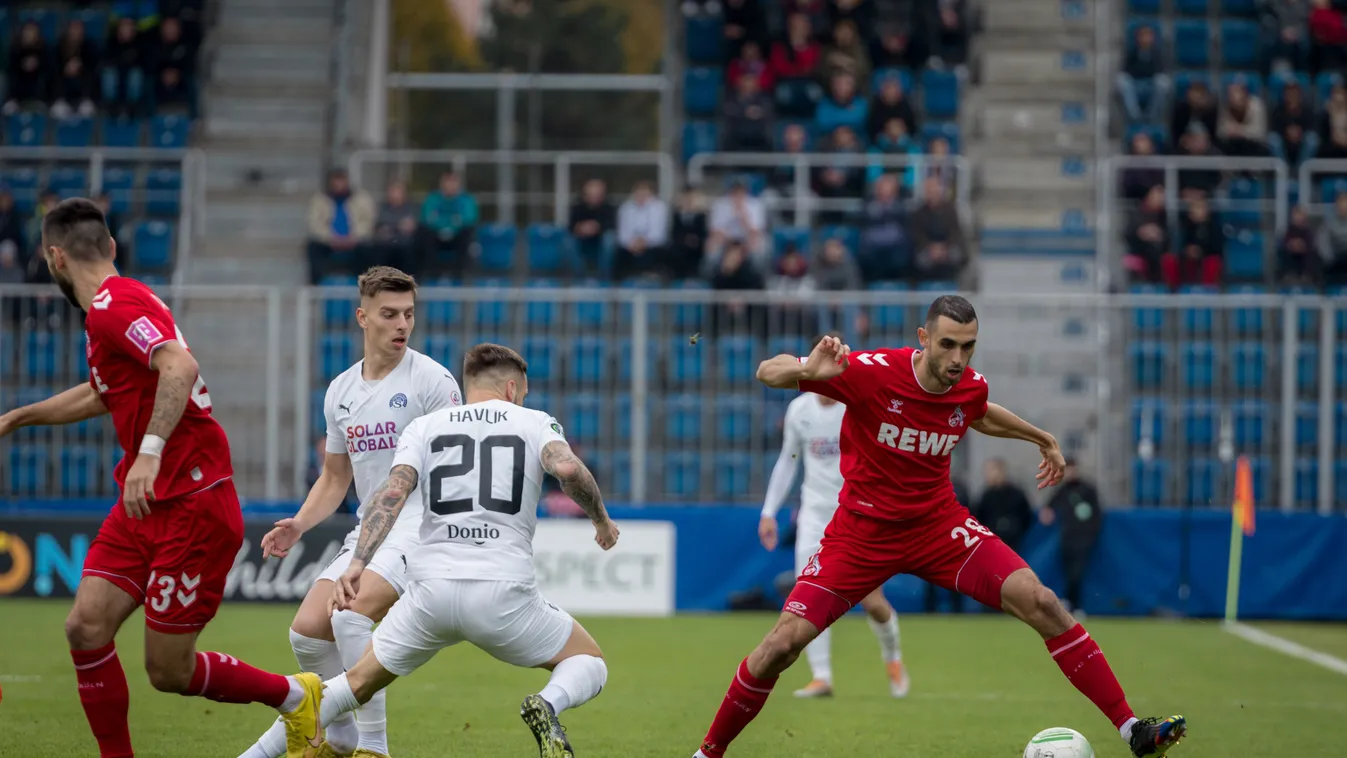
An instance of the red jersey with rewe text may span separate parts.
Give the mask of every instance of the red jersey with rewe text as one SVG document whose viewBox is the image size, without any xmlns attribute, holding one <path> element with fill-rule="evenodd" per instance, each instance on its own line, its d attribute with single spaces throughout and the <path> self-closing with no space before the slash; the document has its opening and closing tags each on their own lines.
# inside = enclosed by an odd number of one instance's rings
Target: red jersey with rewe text
<svg viewBox="0 0 1347 758">
<path fill-rule="evenodd" d="M 832 398 L 846 405 L 841 431 L 841 471 L 845 482 L 839 498 L 840 505 L 870 517 L 890 520 L 911 519 L 956 502 L 950 475 L 950 457 L 957 444 L 969 433 L 969 425 L 987 414 L 988 386 L 984 377 L 968 367 L 957 384 L 942 393 L 929 392 L 917 381 L 914 361 L 919 350 L 907 347 L 851 353 L 844 373 L 828 381 L 801 381 L 798 389 Z"/>
<path fill-rule="evenodd" d="M 150 365 L 155 351 L 171 341 L 188 347 L 167 306 L 146 285 L 129 278 L 114 276 L 105 281 L 93 299 L 85 321 L 90 381 L 111 414 L 118 441 L 126 455 L 115 469 L 115 479 L 120 489 L 135 458 L 153 411 L 159 375 Z M 227 435 L 211 415 L 211 401 L 204 380 L 197 376 L 181 418 L 166 444 L 154 490 L 156 500 L 167 500 L 200 491 L 233 476 Z"/>
</svg>

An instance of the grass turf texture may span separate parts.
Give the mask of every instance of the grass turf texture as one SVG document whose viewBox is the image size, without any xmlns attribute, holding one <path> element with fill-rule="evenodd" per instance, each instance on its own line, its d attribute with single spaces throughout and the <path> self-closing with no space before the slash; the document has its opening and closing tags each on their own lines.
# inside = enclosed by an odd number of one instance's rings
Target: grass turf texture
<svg viewBox="0 0 1347 758">
<path fill-rule="evenodd" d="M 1075 728 L 1091 740 L 1100 758 L 1124 758 L 1129 755 L 1112 726 L 1065 681 L 1034 633 L 1011 620 L 990 615 L 901 618 L 903 650 L 914 677 L 912 696 L 903 701 L 891 700 L 873 636 L 854 614 L 840 622 L 832 641 L 837 697 L 807 702 L 790 695 L 810 678 L 803 660 L 784 676 L 766 710 L 734 745 L 731 757 L 920 755 L 947 758 L 1015 757 L 1034 733 L 1054 725 Z M 1341 754 L 1342 724 L 1347 718 L 1347 678 L 1240 640 L 1212 623 L 1090 620 L 1087 625 L 1099 640 L 1140 715 L 1185 714 L 1192 736 L 1170 754 L 1175 758 Z M 655 619 L 588 619 L 586 624 L 604 649 L 611 669 L 607 688 L 595 701 L 562 715 L 579 758 L 689 757 L 697 747 L 739 661 L 772 625 L 774 614 L 739 614 Z M 461 645 L 388 690 L 391 747 L 395 758 L 537 756 L 536 745 L 516 713 L 521 699 L 544 686 L 547 673 L 515 669 Z M 0 686 L 0 755 L 63 758 L 97 754 L 79 705 L 71 665 L 61 632 L 67 601 L 0 600 Z M 132 689 L 132 736 L 140 757 L 237 756 L 271 723 L 275 713 L 262 706 L 232 706 L 152 692 L 142 671 L 141 615 L 127 623 L 118 646 Z M 284 632 L 294 610 L 288 607 L 232 604 L 206 629 L 199 648 L 222 651 L 273 671 L 292 673 L 295 667 Z M 1347 636 L 1347 626 L 1302 625 L 1302 642 Z"/>
</svg>

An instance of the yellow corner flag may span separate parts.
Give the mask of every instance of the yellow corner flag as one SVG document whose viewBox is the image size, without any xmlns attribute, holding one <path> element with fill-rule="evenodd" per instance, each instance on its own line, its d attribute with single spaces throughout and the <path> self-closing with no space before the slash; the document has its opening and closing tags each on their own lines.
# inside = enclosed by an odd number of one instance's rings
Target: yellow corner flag
<svg viewBox="0 0 1347 758">
<path fill-rule="evenodd" d="M 1236 463 L 1232 517 L 1230 559 L 1228 571 L 1227 594 L 1225 617 L 1227 621 L 1236 621 L 1237 614 L 1242 557 L 1242 544 L 1244 536 L 1253 536 L 1255 529 L 1255 508 L 1252 470 L 1247 456 L 1239 456 Z"/>
</svg>

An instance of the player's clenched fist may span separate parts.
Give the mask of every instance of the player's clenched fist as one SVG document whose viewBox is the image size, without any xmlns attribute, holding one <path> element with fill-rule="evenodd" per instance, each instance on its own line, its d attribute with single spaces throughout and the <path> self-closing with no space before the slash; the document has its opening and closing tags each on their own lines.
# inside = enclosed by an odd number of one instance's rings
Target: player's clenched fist
<svg viewBox="0 0 1347 758">
<path fill-rule="evenodd" d="M 617 543 L 619 536 L 619 529 L 612 520 L 607 520 L 595 524 L 596 533 L 595 538 L 596 543 L 604 550 L 609 550 Z"/>
<path fill-rule="evenodd" d="M 803 373 L 803 378 L 810 381 L 825 381 L 840 375 L 847 368 L 847 356 L 851 349 L 839 339 L 831 336 L 825 336 L 812 350 L 805 363 Z"/>
<path fill-rule="evenodd" d="M 275 522 L 275 526 L 262 538 L 261 543 L 264 560 L 272 556 L 286 557 L 290 548 L 294 546 L 302 536 L 303 532 L 295 518 L 286 518 Z"/>
<path fill-rule="evenodd" d="M 155 499 L 154 484 L 159 472 L 161 459 L 157 456 L 142 453 L 137 456 L 126 478 L 123 491 L 123 504 L 128 516 L 137 519 L 142 519 L 150 513 L 149 501 Z"/>
</svg>

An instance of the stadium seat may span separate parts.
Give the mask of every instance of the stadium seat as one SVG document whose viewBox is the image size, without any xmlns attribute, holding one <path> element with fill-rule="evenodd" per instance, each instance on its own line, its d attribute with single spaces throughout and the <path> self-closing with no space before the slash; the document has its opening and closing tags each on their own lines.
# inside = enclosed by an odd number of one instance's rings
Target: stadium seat
<svg viewBox="0 0 1347 758">
<path fill-rule="evenodd" d="M 429 329 L 447 329 L 459 326 L 462 318 L 462 304 L 458 299 L 423 299 L 418 305 L 418 311 L 424 314 L 425 324 Z"/>
<path fill-rule="evenodd" d="M 1347 387 L 1347 348 L 1340 340 L 1335 349 L 1334 360 L 1334 384 L 1339 393 L 1343 392 Z"/>
<path fill-rule="evenodd" d="M 774 94 L 778 114 L 784 117 L 810 119 L 814 117 L 818 102 L 822 95 L 822 90 L 817 83 L 806 79 L 785 79 L 777 82 Z"/>
<path fill-rule="evenodd" d="M 1150 334 L 1161 332 L 1166 328 L 1166 316 L 1170 309 L 1161 308 L 1139 307 L 1132 310 L 1134 327 L 1139 333 Z M 1161 285 L 1153 284 L 1137 284 L 1130 287 L 1131 294 L 1164 294 L 1168 291 Z"/>
<path fill-rule="evenodd" d="M 0 175 L 0 180 L 7 184 L 15 200 L 15 205 L 18 210 L 26 214 L 32 213 L 36 206 L 40 178 L 38 173 L 34 168 L 22 167 L 8 169 Z"/>
<path fill-rule="evenodd" d="M 1182 419 L 1185 445 L 1192 450 L 1206 450 L 1211 448 L 1216 438 L 1216 433 L 1218 412 L 1215 404 L 1207 400 L 1191 399 L 1183 402 Z"/>
<path fill-rule="evenodd" d="M 1153 15 L 1158 13 L 1160 9 L 1160 0 L 1128 0 L 1128 10 L 1133 13 L 1138 14 L 1149 14 Z"/>
<path fill-rule="evenodd" d="M 1213 307 L 1208 306 L 1195 306 L 1183 309 L 1181 321 L 1184 332 L 1188 336 L 1196 335 L 1207 336 L 1212 330 L 1215 316 Z M 1217 288 L 1203 285 L 1186 285 L 1180 288 L 1179 293 L 1183 295 L 1213 295 L 1218 293 Z"/>
<path fill-rule="evenodd" d="M 905 320 L 907 307 L 900 304 L 878 304 L 870 306 L 870 326 L 877 335 L 883 336 L 903 334 L 906 326 Z M 875 282 L 868 287 L 871 292 L 906 292 L 910 289 L 905 282 Z"/>
<path fill-rule="evenodd" d="M 618 363 L 618 373 L 620 382 L 625 385 L 633 381 L 633 368 L 637 361 L 634 344 L 630 338 L 622 338 L 614 342 L 610 340 L 609 343 Z M 661 349 L 659 343 L 647 342 L 645 349 L 646 377 L 649 382 L 653 383 L 658 382 Z M 688 344 L 684 338 L 683 343 Z"/>
<path fill-rule="evenodd" d="M 1272 482 L 1273 478 L 1271 461 L 1266 456 L 1249 456 L 1250 467 L 1252 471 L 1255 502 L 1259 504 L 1270 504 L 1272 500 Z M 1228 468 L 1232 483 L 1234 478 L 1233 464 Z"/>
<path fill-rule="evenodd" d="M 1226 233 L 1225 272 L 1228 279 L 1235 280 L 1261 280 L 1264 275 L 1264 240 L 1261 232 L 1248 230 L 1240 230 L 1235 234 Z"/>
<path fill-rule="evenodd" d="M 1186 475 L 1186 497 L 1189 503 L 1199 506 L 1212 504 L 1217 495 L 1217 485 L 1220 477 L 1221 469 L 1219 462 L 1213 458 L 1205 456 L 1193 457 L 1188 461 Z"/>
<path fill-rule="evenodd" d="M 695 154 L 715 152 L 719 145 L 719 128 L 717 123 L 706 121 L 689 121 L 684 125 L 682 138 L 683 162 L 688 162 Z"/>
<path fill-rule="evenodd" d="M 1262 401 L 1247 400 L 1235 403 L 1232 407 L 1232 418 L 1234 430 L 1234 443 L 1238 449 L 1255 449 L 1262 448 L 1265 434 L 1271 427 L 1271 413 L 1268 404 Z"/>
<path fill-rule="evenodd" d="M 311 433 L 316 436 L 326 434 L 325 399 L 326 389 L 315 389 L 310 392 L 310 404 L 309 408 Z"/>
<path fill-rule="evenodd" d="M 717 115 L 724 86 L 724 73 L 722 69 L 709 67 L 693 67 L 686 71 L 684 81 L 684 105 L 687 115 L 708 117 Z"/>
<path fill-rule="evenodd" d="M 48 176 L 48 188 L 60 194 L 63 199 L 67 199 L 71 197 L 87 196 L 89 192 L 89 176 L 86 168 L 75 166 L 66 166 L 51 170 Z"/>
<path fill-rule="evenodd" d="M 1180 14 L 1196 16 L 1206 16 L 1207 12 L 1208 0 L 1174 0 L 1174 11 Z"/>
<path fill-rule="evenodd" d="M 1262 96 L 1264 83 L 1262 77 L 1257 71 L 1247 70 L 1233 70 L 1222 73 L 1220 79 L 1220 90 L 1219 97 L 1223 99 L 1225 91 L 1232 84 L 1242 84 L 1251 95 Z"/>
<path fill-rule="evenodd" d="M 502 300 L 483 299 L 476 302 L 474 307 L 476 324 L 479 328 L 498 328 L 506 324 L 509 317 L 510 303 Z M 504 288 L 510 286 L 510 282 L 506 279 L 483 279 L 478 284 L 478 288 Z"/>
<path fill-rule="evenodd" d="M 1314 508 L 1318 501 L 1318 476 L 1319 470 L 1318 459 L 1311 457 L 1303 457 L 1295 459 L 1294 468 L 1294 496 L 1296 505 L 1305 508 Z"/>
<path fill-rule="evenodd" d="M 190 121 L 186 116 L 167 114 L 160 114 L 152 117 L 150 124 L 150 147 L 165 149 L 181 149 L 187 146 Z"/>
<path fill-rule="evenodd" d="M 344 331 L 327 333 L 320 338 L 319 360 L 320 366 L 320 374 L 323 381 L 329 382 L 352 365 L 355 360 L 355 347 L 353 337 Z"/>
<path fill-rule="evenodd" d="M 1256 306 L 1233 308 L 1231 328 L 1236 336 L 1245 337 L 1255 337 L 1261 335 L 1264 327 L 1263 309 Z M 1260 285 L 1237 285 L 1226 290 L 1233 295 L 1257 295 L 1266 293 L 1266 289 Z"/>
<path fill-rule="evenodd" d="M 860 238 L 860 230 L 856 227 L 845 225 L 828 225 L 819 230 L 818 241 L 820 245 L 830 239 L 841 239 L 846 248 L 854 255 L 859 248 Z"/>
<path fill-rule="evenodd" d="M 668 339 L 666 352 L 667 366 L 666 378 L 670 381 L 681 384 L 703 382 L 706 377 L 704 361 L 703 357 L 706 353 L 705 346 L 692 345 L 686 337 L 679 336 Z"/>
<path fill-rule="evenodd" d="M 942 138 L 948 142 L 950 154 L 957 154 L 961 153 L 961 131 L 957 122 L 951 121 L 933 121 L 923 124 L 918 135 L 920 143 L 928 153 L 933 152 L 930 148 L 935 139 Z"/>
<path fill-rule="evenodd" d="M 1340 503 L 1347 502 L 1347 458 L 1338 458 L 1334 465 L 1334 477 L 1335 487 L 1334 498 L 1336 503 Z"/>
<path fill-rule="evenodd" d="M 145 125 L 142 120 L 126 117 L 104 116 L 101 121 L 102 143 L 108 147 L 117 147 L 134 148 L 141 147 Z"/>
<path fill-rule="evenodd" d="M 1260 28 L 1254 21 L 1228 19 L 1221 22 L 1221 41 L 1223 65 L 1232 68 L 1251 68 L 1260 64 L 1261 52 Z"/>
<path fill-rule="evenodd" d="M 1314 84 L 1314 99 L 1317 104 L 1321 105 L 1329 99 L 1333 87 L 1343 82 L 1343 77 L 1341 72 L 1333 70 L 1322 71 L 1315 79 Z"/>
<path fill-rule="evenodd" d="M 1319 362 L 1319 349 L 1317 343 L 1307 342 L 1302 342 L 1297 345 L 1296 360 L 1296 386 L 1298 391 L 1302 393 L 1312 393 L 1317 391 L 1320 371 Z"/>
<path fill-rule="evenodd" d="M 1132 499 L 1136 505 L 1158 505 L 1169 501 L 1170 465 L 1168 461 L 1135 459 L 1132 468 Z"/>
<path fill-rule="evenodd" d="M 525 322 L 530 328 L 544 331 L 557 322 L 560 308 L 554 298 L 550 298 L 539 300 L 530 300 L 524 303 Z M 528 280 L 525 289 L 555 289 L 560 285 L 556 280 L 548 278 L 536 278 Z"/>
<path fill-rule="evenodd" d="M 1312 101 L 1313 95 L 1312 85 L 1308 73 L 1300 72 L 1277 71 L 1271 74 L 1267 82 L 1269 93 L 1269 108 L 1274 108 L 1281 103 L 1284 90 L 1287 84 L 1293 81 L 1300 85 L 1307 106 Z"/>
<path fill-rule="evenodd" d="M 102 440 L 107 427 L 102 417 L 96 417 L 91 419 L 87 419 L 64 426 L 65 440 L 83 443 L 96 443 Z"/>
<path fill-rule="evenodd" d="M 1174 43 L 1177 65 L 1188 67 L 1207 67 L 1209 58 L 1209 45 L 1211 33 L 1207 20 L 1198 19 L 1179 19 L 1174 22 Z"/>
<path fill-rule="evenodd" d="M 462 360 L 462 353 L 455 338 L 439 335 L 435 335 L 426 338 L 424 349 L 426 355 L 447 368 L 453 373 L 458 374 L 461 368 Z"/>
<path fill-rule="evenodd" d="M 322 324 L 323 328 L 338 328 L 351 322 L 355 307 L 351 301 L 344 297 L 321 294 L 319 302 L 321 303 Z"/>
<path fill-rule="evenodd" d="M 679 302 L 668 306 L 658 305 L 654 306 L 657 310 L 662 307 L 668 307 L 672 309 L 672 323 L 674 328 L 680 332 L 690 334 L 700 331 L 704 327 L 710 325 L 709 306 L 703 302 Z M 676 289 L 688 291 L 702 291 L 709 290 L 709 284 L 703 280 L 697 279 L 681 281 L 676 285 Z"/>
<path fill-rule="evenodd" d="M 530 380 L 546 382 L 559 375 L 559 349 L 551 337 L 527 337 L 521 343 L 521 353 L 528 364 L 528 375 Z"/>
<path fill-rule="evenodd" d="M 146 211 L 149 215 L 178 217 L 181 205 L 180 200 L 183 178 L 181 169 L 176 168 L 159 168 L 148 172 L 145 183 Z"/>
<path fill-rule="evenodd" d="M 26 377 L 42 381 L 49 381 L 55 378 L 60 370 L 61 358 L 63 354 L 64 336 L 60 333 L 39 329 L 29 329 L 24 335 L 23 359 L 22 363 Z"/>
<path fill-rule="evenodd" d="M 1296 445 L 1303 448 L 1317 445 L 1319 430 L 1319 405 L 1314 402 L 1301 401 L 1296 403 L 1295 408 L 1294 436 Z"/>
<path fill-rule="evenodd" d="M 665 437 L 668 442 L 685 444 L 698 442 L 702 434 L 701 412 L 702 408 L 702 397 L 698 394 L 674 394 L 665 398 L 663 405 L 663 427 L 665 431 Z"/>
<path fill-rule="evenodd" d="M 151 220 L 142 222 L 136 226 L 132 252 L 132 259 L 138 271 L 169 269 L 171 258 L 172 226 L 164 221 Z"/>
<path fill-rule="evenodd" d="M 808 257 L 811 251 L 810 230 L 802 227 L 778 227 L 772 231 L 773 249 L 773 255 L 777 258 L 781 257 L 790 246 Z"/>
<path fill-rule="evenodd" d="M 723 38 L 724 23 L 720 16 L 702 15 L 689 18 L 686 25 L 686 51 L 689 62 L 701 65 L 718 65 L 724 61 Z"/>
<path fill-rule="evenodd" d="M 631 395 L 627 393 L 618 393 L 614 399 L 613 404 L 616 438 L 617 443 L 625 444 L 630 441 L 631 435 L 633 403 Z M 647 410 L 651 407 L 654 400 L 647 395 Z M 651 414 L 647 413 L 647 419 L 651 419 Z"/>
<path fill-rule="evenodd" d="M 1257 0 L 1220 0 L 1221 4 L 1221 10 L 1225 16 L 1253 16 L 1257 14 Z"/>
<path fill-rule="evenodd" d="M 12 494 L 29 496 L 45 494 L 48 484 L 49 454 L 46 445 L 14 444 L 10 446 L 10 490 Z"/>
<path fill-rule="evenodd" d="M 479 230 L 478 237 L 481 249 L 479 264 L 485 271 L 505 273 L 513 271 L 517 231 L 511 224 L 488 224 Z"/>
<path fill-rule="evenodd" d="M 607 324 L 610 307 L 608 302 L 600 299 L 576 301 L 569 304 L 567 308 L 572 325 L 583 330 L 590 330 L 603 328 Z M 601 284 L 597 282 L 581 282 L 578 286 L 584 288 L 593 288 Z"/>
<path fill-rule="evenodd" d="M 0 387 L 9 384 L 6 380 L 10 377 L 16 364 L 14 339 L 9 330 L 0 331 Z M 0 403 L 4 403 L 4 398 L 0 398 Z"/>
<path fill-rule="evenodd" d="M 1340 449 L 1347 448 L 1347 402 L 1340 401 L 1335 404 L 1335 421 L 1334 425 L 1335 435 L 1335 444 Z"/>
<path fill-rule="evenodd" d="M 803 356 L 807 354 L 809 347 L 809 342 L 804 336 L 776 336 L 769 339 L 766 345 L 767 357 L 785 354 L 797 356 Z"/>
<path fill-rule="evenodd" d="M 1230 356 L 1230 366 L 1234 389 L 1241 391 L 1261 392 L 1266 380 L 1266 351 L 1261 342 L 1240 342 L 1231 347 Z"/>
<path fill-rule="evenodd" d="M 783 430 L 785 417 L 790 403 L 782 399 L 762 403 L 763 413 L 763 436 L 766 444 L 770 446 L 779 443 Z"/>
<path fill-rule="evenodd" d="M 529 272 L 536 274 L 547 274 L 559 272 L 563 261 L 563 248 L 567 234 L 562 227 L 551 224 L 534 224 L 527 227 L 526 237 L 528 252 Z"/>
<path fill-rule="evenodd" d="M 880 89 L 884 82 L 892 78 L 897 78 L 903 90 L 910 98 L 915 89 L 916 81 L 911 70 L 904 68 L 879 68 L 874 71 L 871 77 L 870 87 L 872 92 L 876 92 Z"/>
<path fill-rule="evenodd" d="M 564 405 L 564 431 L 568 440 L 576 443 L 592 445 L 598 443 L 605 427 L 603 420 L 608 405 L 607 398 L 595 393 L 578 393 L 570 395 Z"/>
<path fill-rule="evenodd" d="M 134 171 L 121 167 L 111 166 L 104 169 L 102 176 L 102 182 L 101 191 L 108 194 L 111 202 L 111 210 L 117 214 L 125 214 L 130 212 L 132 203 L 133 189 L 136 177 Z"/>
<path fill-rule="evenodd" d="M 957 118 L 960 93 L 960 84 L 958 76 L 954 72 L 927 68 L 921 72 L 921 85 L 926 118 L 937 119 Z"/>
<path fill-rule="evenodd" d="M 1180 374 L 1184 386 L 1191 390 L 1209 390 L 1213 387 L 1216 371 L 1216 359 L 1214 346 L 1209 342 L 1197 341 L 1181 345 Z"/>
<path fill-rule="evenodd" d="M 1133 445 L 1139 444 L 1143 439 L 1149 439 L 1153 445 L 1158 448 L 1163 446 L 1166 437 L 1167 405 L 1164 401 L 1156 398 L 1138 398 L 1133 400 L 1131 413 L 1132 421 L 1132 441 Z"/>
<path fill-rule="evenodd" d="M 55 142 L 57 147 L 82 148 L 90 146 L 93 141 L 93 120 L 90 118 L 77 116 L 57 121 L 55 131 Z"/>
<path fill-rule="evenodd" d="M 60 452 L 60 470 L 62 494 L 84 496 L 90 495 L 97 491 L 101 484 L 99 473 L 99 452 L 96 447 L 80 445 L 65 445 Z"/>
<path fill-rule="evenodd" d="M 1156 389 L 1160 388 L 1169 372 L 1169 358 L 1167 346 L 1157 342 L 1142 341 L 1130 345 L 1128 349 L 1130 362 L 1133 368 L 1133 382 L 1137 389 Z"/>
<path fill-rule="evenodd" d="M 699 494 L 701 487 L 700 455 L 688 452 L 668 453 L 664 455 L 664 491 L 666 495 L 674 497 L 691 497 Z"/>
<path fill-rule="evenodd" d="M 550 399 L 546 392 L 531 389 L 525 398 L 524 407 L 534 410 L 546 412 L 551 407 L 550 403 Z M 532 365 L 530 365 L 530 375 L 532 372 Z"/>
<path fill-rule="evenodd" d="M 723 395 L 717 397 L 714 403 L 714 410 L 716 418 L 716 438 L 721 444 L 743 445 L 751 441 L 754 411 L 754 404 L 749 397 L 740 395 Z"/>
<path fill-rule="evenodd" d="M 614 450 L 611 455 L 605 456 L 605 461 L 609 471 L 606 480 L 600 482 L 603 492 L 607 493 L 611 490 L 614 497 L 619 498 L 630 497 L 632 491 L 631 482 L 631 475 L 632 465 L 630 452 L 623 450 Z M 647 461 L 647 472 L 653 471 L 657 462 L 652 455 Z M 646 481 L 651 481 L 653 477 L 648 476 Z"/>
<path fill-rule="evenodd" d="M 38 147 L 44 145 L 46 141 L 47 117 L 41 114 L 26 112 L 20 112 L 6 116 L 6 143 L 12 147 Z"/>
<path fill-rule="evenodd" d="M 738 500 L 750 496 L 753 468 L 752 457 L 748 452 L 732 451 L 717 452 L 715 463 L 715 498 L 723 500 Z"/>
<path fill-rule="evenodd" d="M 717 337 L 716 344 L 717 366 L 717 375 L 720 381 L 730 385 L 739 384 L 747 384 L 753 381 L 757 367 L 757 347 L 753 337 L 727 336 Z"/>
<path fill-rule="evenodd" d="M 1264 198 L 1264 188 L 1260 182 L 1246 177 L 1236 177 L 1229 183 L 1228 194 L 1228 204 L 1222 215 L 1222 221 L 1241 229 L 1255 229 L 1259 226 L 1262 202 Z"/>
</svg>

